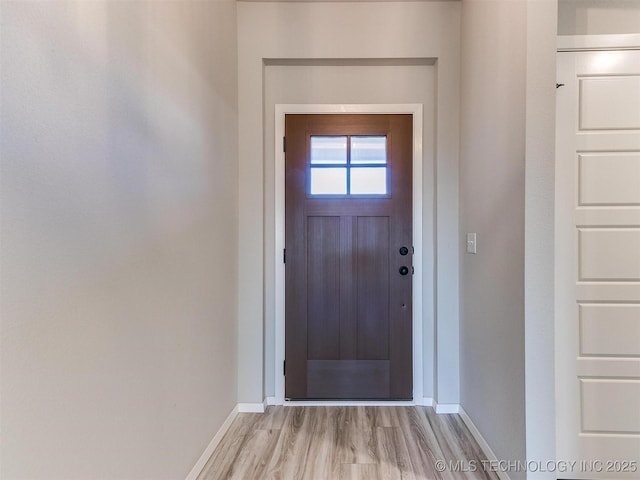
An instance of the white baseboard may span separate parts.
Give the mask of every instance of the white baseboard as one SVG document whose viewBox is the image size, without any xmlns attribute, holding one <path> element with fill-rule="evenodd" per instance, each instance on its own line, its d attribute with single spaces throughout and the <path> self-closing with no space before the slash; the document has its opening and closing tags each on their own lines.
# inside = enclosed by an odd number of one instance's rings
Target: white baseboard
<svg viewBox="0 0 640 480">
<path fill-rule="evenodd" d="M 196 480 L 202 471 L 209 459 L 236 417 L 239 411 L 237 406 L 235 406 L 216 433 L 213 438 L 200 457 L 186 478 L 186 480 Z"/>
<path fill-rule="evenodd" d="M 239 413 L 264 413 L 265 409 L 265 403 L 238 403 L 237 407 Z"/>
<path fill-rule="evenodd" d="M 423 398 L 418 398 L 415 403 L 418 406 L 425 406 L 432 407 L 434 406 L 434 402 L 433 398 L 429 397 L 421 397 Z"/>
<path fill-rule="evenodd" d="M 268 406 L 277 405 L 276 398 L 275 396 L 270 396 L 265 398 L 265 404 Z"/>
<path fill-rule="evenodd" d="M 460 405 L 458 413 L 461 418 L 485 455 L 490 462 L 497 462 L 498 460 L 496 456 L 473 422 L 463 408 Z M 510 478 L 506 472 L 500 471 L 499 469 L 495 472 L 500 479 L 501 480 L 510 480 Z"/>
<path fill-rule="evenodd" d="M 435 401 L 433 401 L 433 406 L 437 414 L 458 414 L 461 408 L 459 404 L 439 404 Z"/>
</svg>

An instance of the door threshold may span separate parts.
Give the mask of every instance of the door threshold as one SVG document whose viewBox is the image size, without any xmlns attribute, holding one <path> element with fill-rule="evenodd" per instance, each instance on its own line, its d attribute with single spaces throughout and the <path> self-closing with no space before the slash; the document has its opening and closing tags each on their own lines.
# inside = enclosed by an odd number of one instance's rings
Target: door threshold
<svg viewBox="0 0 640 480">
<path fill-rule="evenodd" d="M 412 400 L 289 400 L 285 399 L 282 406 L 289 406 L 293 407 L 298 406 L 323 406 L 327 407 L 330 406 L 340 407 L 345 406 L 386 406 L 390 407 L 407 406 L 418 406 L 418 403 Z"/>
</svg>

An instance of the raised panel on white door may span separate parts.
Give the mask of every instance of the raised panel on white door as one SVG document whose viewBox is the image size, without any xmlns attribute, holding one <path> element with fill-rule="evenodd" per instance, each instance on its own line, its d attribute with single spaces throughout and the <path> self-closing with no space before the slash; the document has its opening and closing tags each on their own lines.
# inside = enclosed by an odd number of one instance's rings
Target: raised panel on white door
<svg viewBox="0 0 640 480">
<path fill-rule="evenodd" d="M 634 207 L 628 206 L 619 206 L 611 208 L 605 208 L 597 207 L 597 208 L 581 206 L 575 210 L 574 214 L 575 224 L 579 227 L 586 227 L 596 225 L 600 227 L 614 227 L 624 225 L 640 225 L 640 209 L 638 206 Z"/>
<path fill-rule="evenodd" d="M 640 228 L 587 228 L 578 230 L 579 238 L 579 251 L 578 255 L 580 279 L 584 281 L 595 280 L 630 281 L 640 281 Z"/>
<path fill-rule="evenodd" d="M 640 282 L 619 282 L 607 281 L 601 282 L 587 281 L 575 283 L 575 300 L 578 302 L 589 302 L 593 301 L 610 302 L 626 302 L 631 301 L 640 302 Z"/>
<path fill-rule="evenodd" d="M 640 152 L 626 152 L 622 153 L 601 153 L 583 154 L 578 156 L 579 168 L 579 204 L 584 206 L 593 205 L 640 205 Z"/>
<path fill-rule="evenodd" d="M 640 129 L 640 75 L 629 75 L 627 76 L 611 77 L 607 76 L 603 77 L 584 78 L 580 80 L 579 123 L 580 130 L 619 130 Z"/>
<path fill-rule="evenodd" d="M 582 433 L 619 433 L 640 435 L 640 380 L 614 379 L 581 379 L 582 421 Z"/>
<path fill-rule="evenodd" d="M 640 358 L 634 357 L 581 356 L 576 359 L 576 376 L 581 377 L 603 377 L 640 379 Z"/>
<path fill-rule="evenodd" d="M 575 150 L 579 152 L 600 152 L 611 151 L 614 144 L 616 151 L 635 152 L 640 151 L 640 135 L 638 130 L 601 130 L 597 131 L 586 131 L 578 132 L 575 136 Z"/>
<path fill-rule="evenodd" d="M 622 303 L 618 304 L 579 304 L 579 321 L 580 355 L 633 356 L 640 356 L 640 303 L 631 304 Z"/>
</svg>

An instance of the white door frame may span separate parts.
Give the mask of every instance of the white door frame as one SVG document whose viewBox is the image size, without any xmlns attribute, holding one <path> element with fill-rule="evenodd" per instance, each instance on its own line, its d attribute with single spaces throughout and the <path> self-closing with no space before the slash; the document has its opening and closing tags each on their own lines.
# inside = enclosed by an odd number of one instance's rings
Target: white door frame
<svg viewBox="0 0 640 480">
<path fill-rule="evenodd" d="M 394 404 L 424 404 L 423 395 L 423 331 L 422 264 L 423 252 L 422 245 L 423 183 L 423 147 L 422 143 L 423 125 L 423 104 L 275 104 L 275 304 L 275 405 L 287 404 L 284 397 L 285 387 L 283 371 L 283 364 L 285 357 L 285 267 L 283 262 L 282 253 L 285 246 L 285 156 L 282 146 L 282 139 L 285 133 L 285 115 L 290 114 L 412 114 L 413 120 L 413 243 L 414 248 L 413 263 L 415 270 L 412 288 L 413 327 L 412 331 L 413 353 L 413 402 L 394 402 Z M 294 405 L 313 404 L 387 404 L 391 402 L 302 402 L 296 401 Z"/>
</svg>

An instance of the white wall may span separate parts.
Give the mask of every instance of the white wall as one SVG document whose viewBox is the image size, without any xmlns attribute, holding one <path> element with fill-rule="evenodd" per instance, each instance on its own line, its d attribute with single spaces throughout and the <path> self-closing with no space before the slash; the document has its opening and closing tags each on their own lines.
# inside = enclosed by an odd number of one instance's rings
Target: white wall
<svg viewBox="0 0 640 480">
<path fill-rule="evenodd" d="M 558 34 L 563 35 L 610 34 L 640 33 L 640 1 L 636 0 L 558 0 Z"/>
<path fill-rule="evenodd" d="M 465 254 L 463 241 L 459 242 L 461 259 L 461 320 L 460 324 L 461 378 L 461 404 L 500 460 L 525 460 L 524 297 L 524 238 L 526 41 L 527 29 L 526 0 L 462 0 L 462 67 L 460 167 L 460 204 L 461 236 L 466 232 L 477 232 L 478 244 L 476 255 Z M 524 478 L 524 473 L 510 472 L 512 478 Z"/>
<path fill-rule="evenodd" d="M 186 476 L 236 402 L 236 330 L 237 150 L 236 2 L 162 1 L 23 1 L 1 1 L 2 125 L 0 132 L 2 214 L 1 233 L 1 459 L 1 479 L 178 479 Z"/>
<path fill-rule="evenodd" d="M 457 403 L 459 398 L 458 301 L 458 123 L 460 8 L 459 2 L 327 3 L 268 3 L 240 2 L 238 6 L 239 30 L 239 160 L 240 164 L 239 315 L 239 401 L 244 402 L 261 402 L 266 392 L 271 392 L 273 387 L 264 383 L 264 369 L 273 367 L 264 363 L 264 346 L 273 339 L 265 336 L 265 319 L 274 314 L 264 310 L 274 304 L 265 295 L 270 278 L 266 258 L 275 256 L 263 248 L 271 227 L 265 223 L 273 214 L 273 198 L 268 197 L 270 178 L 265 175 L 269 167 L 265 165 L 264 59 L 437 59 L 436 121 L 437 129 L 435 151 L 436 171 L 435 244 L 438 260 L 435 276 L 436 290 L 436 351 L 434 395 L 440 403 Z M 339 91 L 334 95 L 338 103 Z"/>
</svg>

